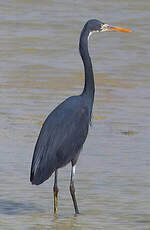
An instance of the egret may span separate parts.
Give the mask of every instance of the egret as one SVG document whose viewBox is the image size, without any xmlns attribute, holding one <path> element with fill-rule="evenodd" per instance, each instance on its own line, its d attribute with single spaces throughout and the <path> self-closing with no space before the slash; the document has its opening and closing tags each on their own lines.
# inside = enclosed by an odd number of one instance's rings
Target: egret
<svg viewBox="0 0 150 230">
<path fill-rule="evenodd" d="M 57 213 L 58 188 L 57 181 L 58 169 L 65 166 L 71 161 L 72 166 L 71 171 L 70 187 L 70 191 L 74 205 L 75 213 L 78 214 L 79 212 L 75 194 L 74 178 L 76 165 L 79 155 L 87 136 L 91 119 L 94 97 L 95 90 L 94 77 L 91 59 L 89 55 L 88 48 L 88 41 L 91 34 L 95 32 L 114 31 L 131 32 L 130 30 L 118 27 L 111 26 L 96 19 L 88 20 L 84 26 L 81 32 L 79 44 L 79 51 L 83 62 L 85 74 L 85 82 L 83 90 L 81 94 L 76 96 L 71 96 L 65 100 L 60 104 L 49 114 L 42 127 L 38 138 L 35 147 L 32 162 L 31 169 L 30 180 L 32 184 L 38 185 L 42 183 L 48 179 L 55 172 L 53 189 L 54 197 L 54 213 Z"/>
</svg>

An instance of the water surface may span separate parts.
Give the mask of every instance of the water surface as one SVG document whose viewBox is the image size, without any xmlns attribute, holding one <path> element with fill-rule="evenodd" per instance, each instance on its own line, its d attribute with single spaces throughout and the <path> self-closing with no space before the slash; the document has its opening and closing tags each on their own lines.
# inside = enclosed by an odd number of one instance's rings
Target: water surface
<svg viewBox="0 0 150 230">
<path fill-rule="evenodd" d="M 29 229 L 33 230 L 54 229 L 72 229 L 76 230 L 107 229 L 113 230 L 140 229 L 149 229 L 150 223 L 150 208 L 149 204 L 150 194 L 150 172 L 149 168 L 150 154 L 150 81 L 149 75 L 150 45 L 150 29 L 149 25 L 150 17 L 150 1 L 115 0 L 101 1 L 58 0 L 52 1 L 46 0 L 40 1 L 26 0 L 19 0 L 13 1 L 1 1 L 0 14 L 0 118 L 0 222 L 1 229 Z M 59 170 L 59 211 L 57 219 L 53 215 L 53 177 L 40 186 L 32 186 L 29 182 L 29 173 L 33 150 L 41 126 L 48 113 L 58 104 L 70 95 L 76 95 L 81 92 L 84 80 L 83 68 L 78 51 L 78 41 L 80 32 L 85 22 L 91 18 L 96 18 L 111 24 L 125 27 L 133 30 L 131 34 L 117 33 L 107 33 L 95 34 L 90 40 L 90 49 L 95 75 L 96 89 L 95 102 L 93 112 L 93 124 L 78 163 L 76 173 L 76 189 L 81 215 L 75 217 L 69 192 L 70 166 Z"/>
</svg>

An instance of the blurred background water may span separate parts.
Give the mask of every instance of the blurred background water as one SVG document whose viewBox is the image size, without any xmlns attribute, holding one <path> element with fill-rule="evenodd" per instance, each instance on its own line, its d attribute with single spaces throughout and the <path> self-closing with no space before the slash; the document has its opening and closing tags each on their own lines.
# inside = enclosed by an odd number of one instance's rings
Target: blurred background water
<svg viewBox="0 0 150 230">
<path fill-rule="evenodd" d="M 150 44 L 149 40 L 150 36 L 150 1 L 132 0 L 84 1 L 74 0 L 35 0 L 0 0 L 0 7 L 0 136 L 0 229 L 25 229 L 38 230 L 49 229 L 74 230 L 109 229 L 113 230 L 138 229 L 150 229 L 150 169 L 150 80 L 149 76 Z M 95 75 L 96 89 L 95 102 L 93 112 L 93 125 L 91 129 L 77 166 L 75 183 L 81 215 L 74 217 L 74 211 L 69 192 L 70 164 L 59 171 L 59 211 L 57 219 L 53 215 L 53 177 L 40 186 L 32 186 L 29 182 L 30 167 L 34 146 L 42 123 L 50 111 L 67 97 L 81 93 L 84 80 L 83 66 L 78 51 L 78 41 L 80 32 L 85 22 L 92 18 L 96 18 L 109 24 L 121 26 L 133 30 L 131 34 L 117 33 L 103 33 L 93 35 L 90 41 L 90 53 L 92 58 Z"/>
</svg>

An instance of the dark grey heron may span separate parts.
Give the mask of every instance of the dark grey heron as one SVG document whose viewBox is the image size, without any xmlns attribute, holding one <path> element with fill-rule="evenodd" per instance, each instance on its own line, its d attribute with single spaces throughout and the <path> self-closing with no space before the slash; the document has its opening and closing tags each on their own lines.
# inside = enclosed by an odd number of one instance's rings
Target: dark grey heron
<svg viewBox="0 0 150 230">
<path fill-rule="evenodd" d="M 85 81 L 84 88 L 81 94 L 77 96 L 72 96 L 68 98 L 56 107 L 49 115 L 45 121 L 41 129 L 38 139 L 36 143 L 32 161 L 30 179 L 31 183 L 37 185 L 41 184 L 45 181 L 55 172 L 54 187 L 53 186 L 54 198 L 54 213 L 57 213 L 57 202 L 58 194 L 57 179 L 57 175 L 58 169 L 67 165 L 70 161 L 72 165 L 70 184 L 70 191 L 74 205 L 75 213 L 78 215 L 79 211 L 75 195 L 74 177 L 75 173 L 75 168 L 79 155 L 87 136 L 90 122 L 91 122 L 91 117 L 95 90 L 94 77 L 91 59 L 89 55 L 88 48 L 88 41 L 89 37 L 93 32 L 114 31 L 130 32 L 132 31 L 123 28 L 110 26 L 96 19 L 92 19 L 87 22 L 84 26 L 81 33 L 80 37 L 79 48 L 80 54 L 84 65 L 85 75 Z"/>
</svg>

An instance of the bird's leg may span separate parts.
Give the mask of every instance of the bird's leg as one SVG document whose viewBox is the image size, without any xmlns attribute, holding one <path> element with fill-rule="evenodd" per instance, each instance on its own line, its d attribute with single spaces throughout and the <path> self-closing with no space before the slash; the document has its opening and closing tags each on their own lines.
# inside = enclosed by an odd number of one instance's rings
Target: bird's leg
<svg viewBox="0 0 150 230">
<path fill-rule="evenodd" d="M 57 168 L 55 171 L 54 188 L 53 186 L 54 198 L 54 213 L 57 214 L 58 208 L 57 206 L 58 202 L 57 203 L 58 199 L 58 190 L 59 192 L 57 185 Z"/>
<path fill-rule="evenodd" d="M 73 178 L 75 174 L 75 164 L 74 166 L 72 162 L 71 176 L 70 183 L 70 191 L 72 198 L 74 206 L 75 212 L 75 214 L 79 214 L 78 206 L 77 203 L 75 195 L 75 191 L 74 182 Z"/>
</svg>

